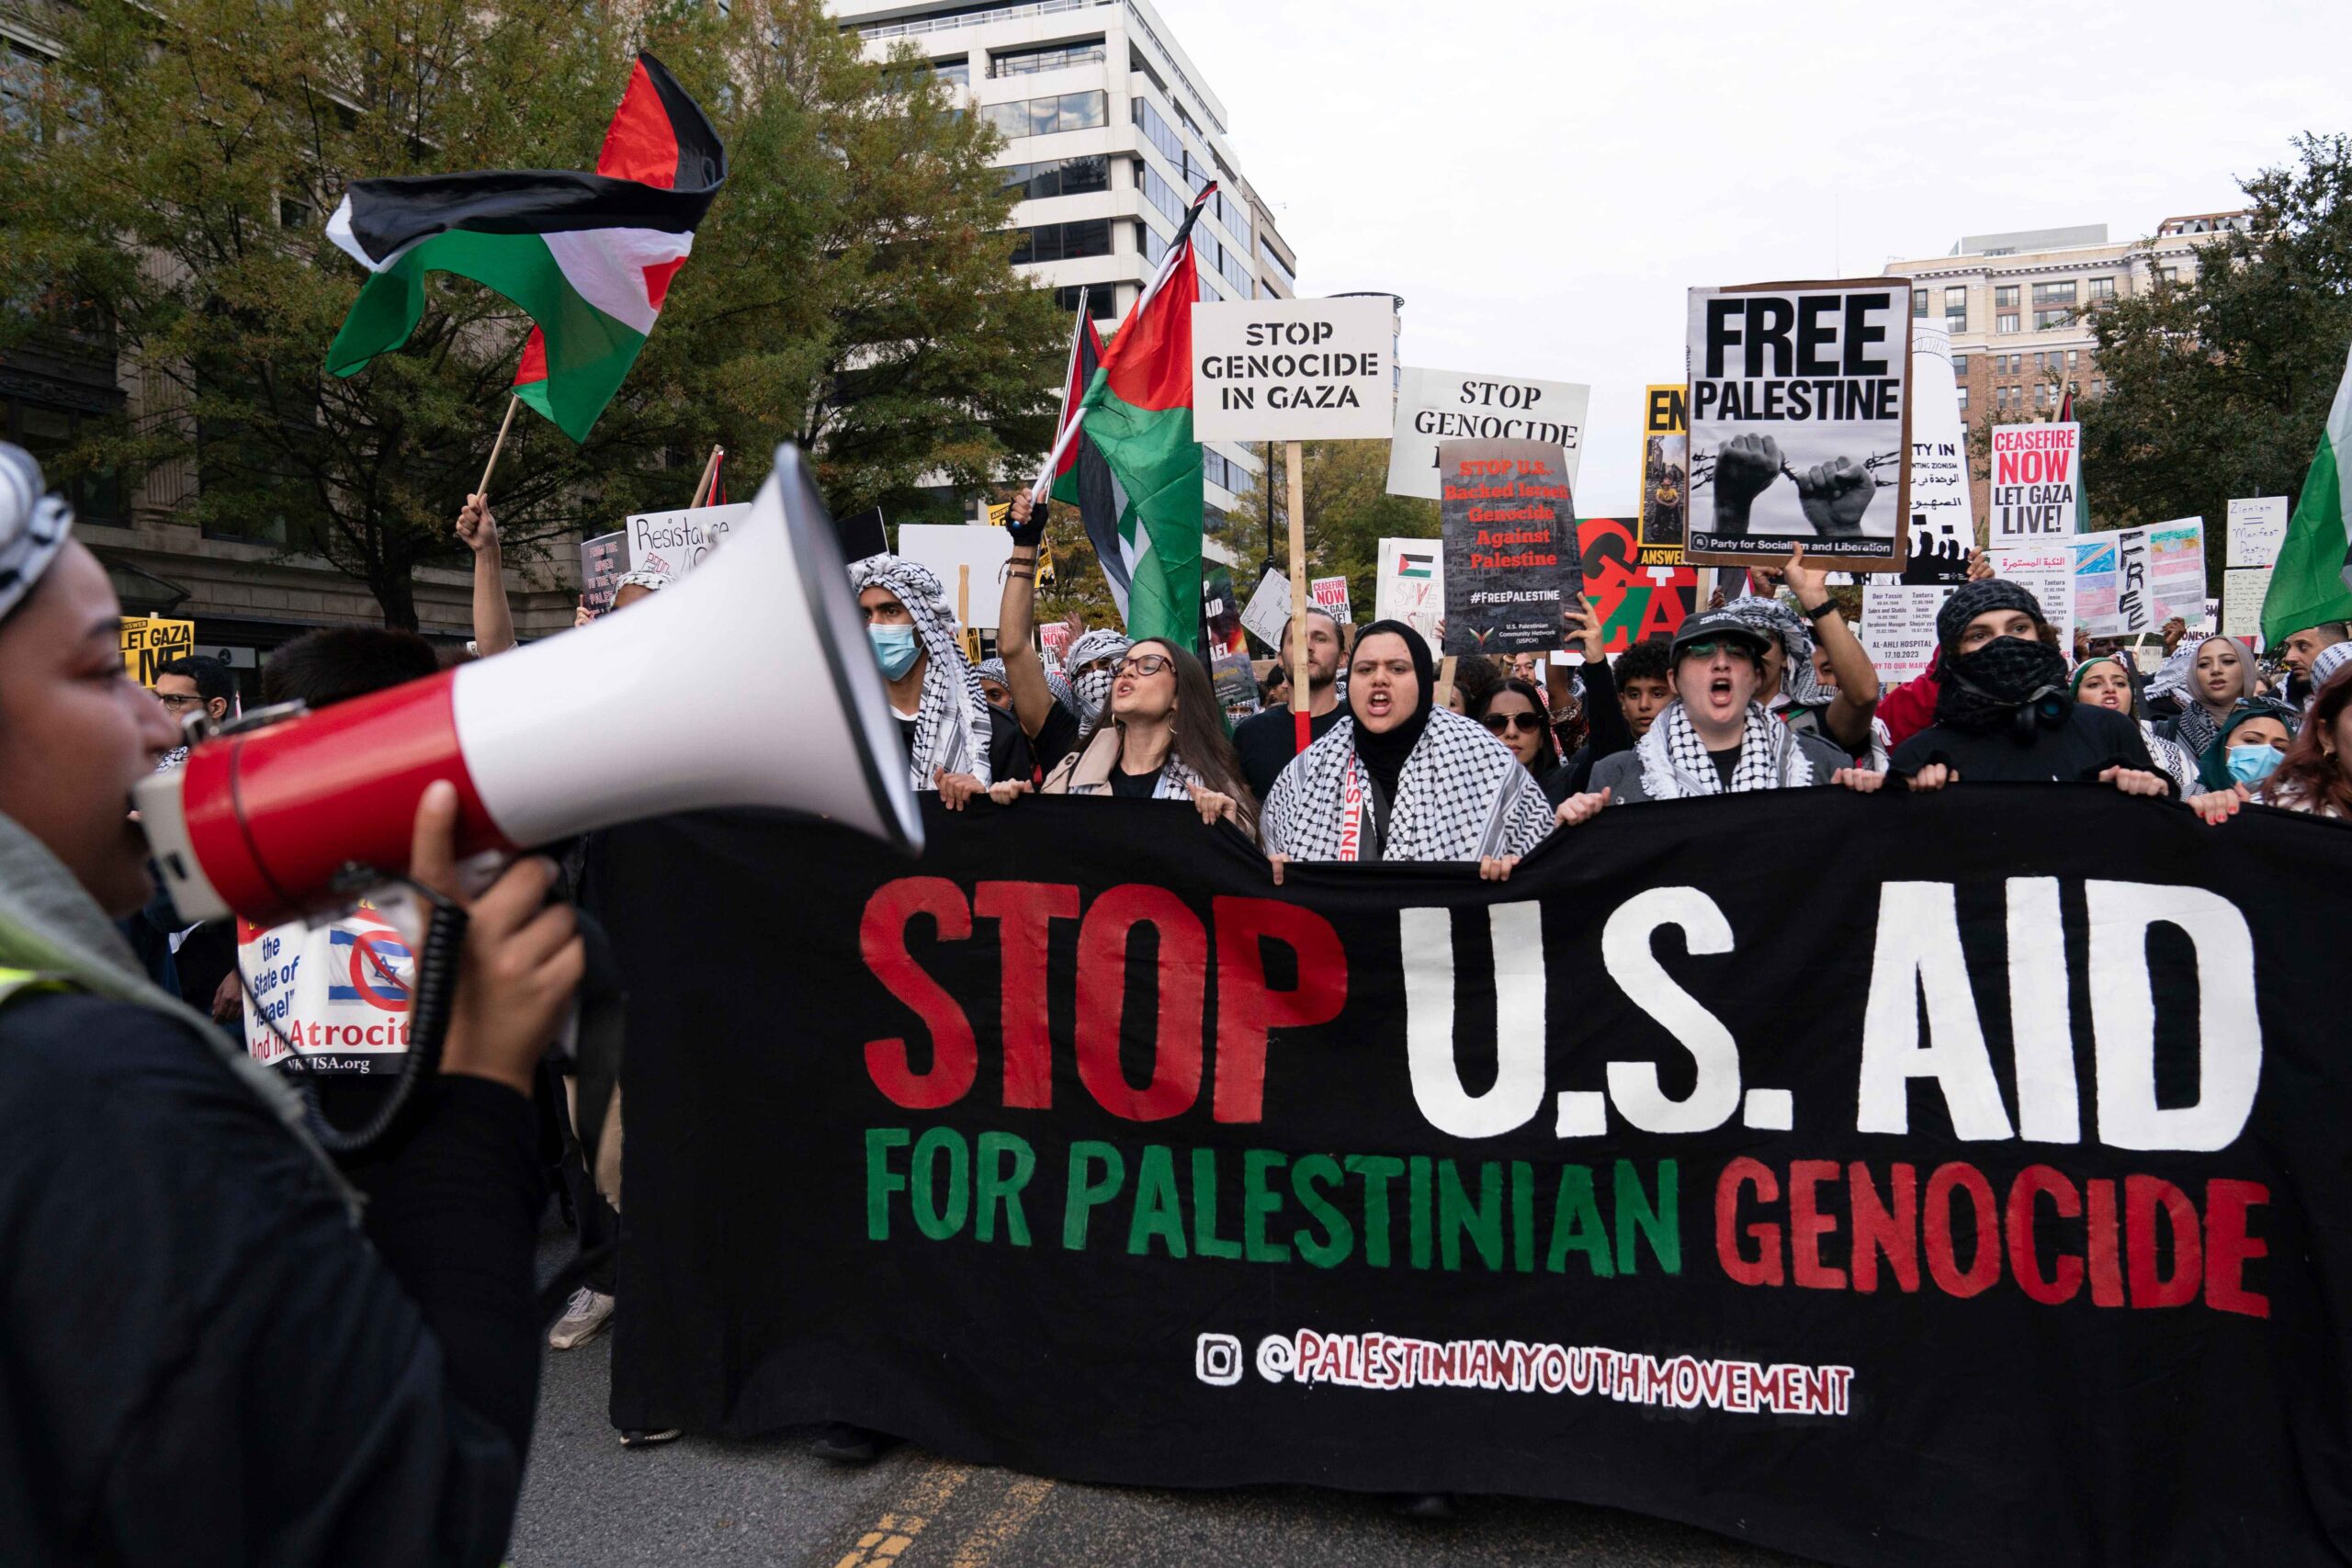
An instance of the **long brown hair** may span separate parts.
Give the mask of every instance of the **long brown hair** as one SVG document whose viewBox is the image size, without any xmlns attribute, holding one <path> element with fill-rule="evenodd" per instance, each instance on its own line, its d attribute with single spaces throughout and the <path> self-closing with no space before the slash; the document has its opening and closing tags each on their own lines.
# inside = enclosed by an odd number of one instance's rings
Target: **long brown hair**
<svg viewBox="0 0 2352 1568">
<path fill-rule="evenodd" d="M 2261 786 L 2260 798 L 2268 805 L 2294 807 L 2352 820 L 2352 780 L 2346 773 L 2352 761 L 2330 751 L 2325 743 L 2352 696 L 2352 674 L 2341 672 L 2321 691 L 2314 705 L 2283 754 L 2283 760 Z"/>
<path fill-rule="evenodd" d="M 1127 651 L 1130 656 L 1149 647 L 1169 656 L 1176 683 L 1170 755 L 1199 774 L 1208 788 L 1235 800 L 1246 832 L 1255 836 L 1259 803 L 1245 781 L 1238 754 L 1226 730 L 1221 705 L 1211 676 L 1193 653 L 1162 638 L 1148 638 L 1134 643 Z M 1105 725 L 1115 722 L 1107 700 L 1080 741 L 1081 750 Z"/>
</svg>

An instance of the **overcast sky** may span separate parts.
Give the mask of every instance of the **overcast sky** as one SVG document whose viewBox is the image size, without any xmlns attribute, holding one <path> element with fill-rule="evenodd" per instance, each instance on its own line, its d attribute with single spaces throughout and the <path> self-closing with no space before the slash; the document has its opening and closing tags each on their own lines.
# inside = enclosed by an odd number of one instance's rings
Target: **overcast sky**
<svg viewBox="0 0 2352 1568">
<path fill-rule="evenodd" d="M 1384 288 L 1402 295 L 1405 364 L 1583 381 L 1594 389 L 1577 497 L 1585 515 L 1625 514 L 1636 493 L 1639 399 L 1644 383 L 1681 379 L 1683 290 L 1693 285 L 1877 274 L 1890 259 L 1942 256 L 1961 235 L 2104 221 L 2117 242 L 2148 235 L 2164 217 L 2239 206 L 2237 177 L 2288 161 L 2292 133 L 2352 129 L 2352 78 L 2339 47 L 2352 33 L 2340 0 L 2143 0 L 2135 6 L 1985 3 L 1928 12 L 1900 5 L 1596 5 L 1562 0 L 1156 0 L 1227 108 L 1234 151 L 1299 256 L 1302 295 Z"/>
</svg>

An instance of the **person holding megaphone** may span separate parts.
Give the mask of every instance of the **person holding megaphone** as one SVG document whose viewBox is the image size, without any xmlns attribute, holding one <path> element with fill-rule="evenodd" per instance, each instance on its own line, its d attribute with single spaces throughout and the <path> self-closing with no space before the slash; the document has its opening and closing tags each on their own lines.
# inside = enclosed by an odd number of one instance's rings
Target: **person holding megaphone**
<svg viewBox="0 0 2352 1568">
<path fill-rule="evenodd" d="M 12 1461 L 0 1469 L 0 1562 L 495 1564 L 507 1542 L 530 1434 L 539 1366 L 532 1252 L 541 1193 L 528 1092 L 532 1066 L 558 1031 L 582 969 L 571 911 L 545 902 L 554 868 L 541 858 L 517 860 L 473 899 L 459 897 L 454 865 L 459 795 L 446 780 L 426 786 L 413 818 L 409 875 L 469 910 L 438 1076 L 418 1087 L 402 1137 L 388 1147 L 366 1212 L 307 1133 L 294 1095 L 191 1010 L 146 981 L 108 919 L 149 897 L 148 846 L 130 815 L 130 793 L 181 736 L 122 667 L 115 592 L 28 453 L 0 445 L 0 1425 Z"/>
</svg>

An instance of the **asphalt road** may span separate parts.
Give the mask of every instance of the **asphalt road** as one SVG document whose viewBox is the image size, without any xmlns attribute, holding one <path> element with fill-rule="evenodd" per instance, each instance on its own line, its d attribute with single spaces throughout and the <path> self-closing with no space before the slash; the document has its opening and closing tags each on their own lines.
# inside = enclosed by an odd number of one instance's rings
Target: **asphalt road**
<svg viewBox="0 0 2352 1568">
<path fill-rule="evenodd" d="M 1801 1561 L 1702 1531 L 1612 1510 L 1506 1498 L 1464 1498 L 1457 1520 L 1435 1525 L 1396 1517 L 1380 1498 L 1302 1487 L 1263 1487 L 1216 1493 L 1160 1491 L 1060 1483 L 900 1449 L 862 1470 L 820 1461 L 793 1437 L 749 1443 L 688 1438 L 656 1449 L 622 1450 L 605 1417 L 610 1337 L 574 1350 L 548 1353 L 531 1465 L 509 1559 L 515 1568 L 690 1568 L 703 1564 L 786 1564 L 800 1568 L 1006 1568 L 1080 1563 L 1165 1568 L 1200 1564 L 1283 1563 L 1285 1568 L 1401 1568 L 1459 1564 L 1558 1565 L 1562 1568 L 1756 1568 Z"/>
</svg>

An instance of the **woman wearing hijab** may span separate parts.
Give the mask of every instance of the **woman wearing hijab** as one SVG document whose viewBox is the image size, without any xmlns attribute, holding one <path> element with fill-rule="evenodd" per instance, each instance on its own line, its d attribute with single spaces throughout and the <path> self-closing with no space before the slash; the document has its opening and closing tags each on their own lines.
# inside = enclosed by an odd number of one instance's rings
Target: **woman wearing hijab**
<svg viewBox="0 0 2352 1568">
<path fill-rule="evenodd" d="M 2199 790 L 2187 801 L 2209 824 L 2225 820 L 2248 800 L 2334 816 L 2331 781 L 2340 779 L 2343 772 L 2333 753 L 2338 739 L 2329 732 L 2335 725 L 2319 721 L 2317 705 L 2307 720 L 2287 705 L 2264 699 L 2242 704 L 2222 722 L 2214 742 L 2200 760 Z M 2344 694 L 2339 694 L 2336 707 L 2340 716 Z M 2289 772 L 2290 759 L 2298 765 Z"/>
<path fill-rule="evenodd" d="M 1530 682 L 1513 675 L 1489 693 L 1473 715 L 1491 735 L 1503 741 L 1541 788 L 1561 767 L 1560 754 L 1541 692 Z"/>
<path fill-rule="evenodd" d="M 2136 722 L 2153 760 L 2185 797 L 2198 788 L 2198 758 L 2191 750 L 2160 735 L 2158 728 L 2148 721 L 2133 673 L 2119 657 L 2103 656 L 2084 661 L 2073 675 L 2072 689 L 2076 701 L 2122 714 Z"/>
<path fill-rule="evenodd" d="M 1046 795 L 1193 801 L 1205 823 L 1227 818 L 1254 835 L 1257 806 L 1241 778 L 1239 761 L 1225 730 L 1213 681 L 1192 653 L 1153 637 L 1132 644 L 1115 670 L 1102 713 L 1078 748 L 1049 773 L 1042 787 Z M 990 798 L 1006 806 L 1031 789 L 1024 780 L 992 785 Z"/>
<path fill-rule="evenodd" d="M 2102 782 L 2133 795 L 2171 795 L 2175 785 L 2158 770 L 2136 725 L 2123 714 L 2074 700 L 2065 657 L 2041 637 L 2047 622 L 2034 595 L 2013 581 L 1996 579 L 1972 582 L 1956 590 L 1938 614 L 1939 678 L 1935 723 L 1895 748 L 1891 767 L 1914 790 L 1935 790 L 1951 782 Z"/>
<path fill-rule="evenodd" d="M 1403 622 L 1384 619 L 1362 630 L 1349 665 L 1348 716 L 1285 767 L 1265 804 L 1261 835 L 1279 883 L 1285 860 L 1427 862 L 1477 861 L 1482 877 L 1499 881 L 1550 832 L 1553 814 L 1543 795 L 1510 750 L 1475 721 L 1434 705 L 1435 671 L 1426 642 Z"/>
<path fill-rule="evenodd" d="M 2281 809 L 2340 819 L 2352 819 L 2352 675 L 2322 682 L 2312 707 L 2277 765 L 2256 788 L 2233 780 L 2230 787 L 2196 796 L 2188 803 L 2209 823 L 2217 824 L 2233 816 L 2249 800 Z M 2264 734 L 2240 727 L 2230 739 L 2242 742 L 2247 733 Z"/>
<path fill-rule="evenodd" d="M 2158 723 L 2155 732 L 2163 739 L 2178 743 L 2193 756 L 2203 757 L 2237 704 L 2254 697 L 2254 662 L 2235 638 L 2215 635 L 2205 638 L 2194 648 L 2191 662 L 2181 674 L 2179 691 L 2182 706 L 2178 716 Z"/>
</svg>

